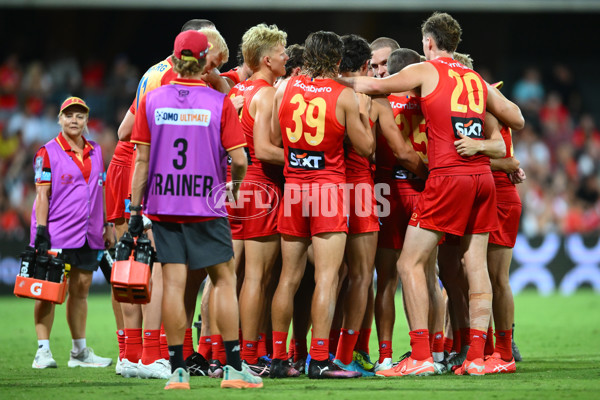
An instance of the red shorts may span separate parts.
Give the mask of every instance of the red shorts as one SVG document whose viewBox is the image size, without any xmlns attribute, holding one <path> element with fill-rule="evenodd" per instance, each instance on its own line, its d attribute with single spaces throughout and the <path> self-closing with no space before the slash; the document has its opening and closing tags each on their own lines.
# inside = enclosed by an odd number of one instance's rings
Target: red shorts
<svg viewBox="0 0 600 400">
<path fill-rule="evenodd" d="M 320 233 L 331 232 L 348 232 L 347 220 L 344 208 L 344 189 L 338 184 L 304 185 L 286 184 L 284 190 L 283 203 L 280 207 L 279 211 L 278 228 L 280 233 L 300 237 L 311 237 Z"/>
<path fill-rule="evenodd" d="M 378 239 L 378 248 L 402 249 L 405 238 L 406 230 L 412 214 L 419 200 L 420 194 L 407 194 L 399 193 L 392 182 L 391 187 L 390 195 L 383 196 L 389 201 L 389 215 L 380 217 L 381 223 L 380 233 Z"/>
<path fill-rule="evenodd" d="M 489 243 L 513 248 L 515 244 L 518 232 L 522 207 L 521 203 L 502 203 L 498 202 L 497 205 L 499 225 L 499 229 L 495 231 L 490 232 L 489 239 Z"/>
<path fill-rule="evenodd" d="M 479 233 L 491 232 L 498 229 L 498 221 L 495 184 L 491 173 L 477 175 L 431 176 L 427 179 L 425 188 L 410 221 L 410 225 L 460 236 Z"/>
<path fill-rule="evenodd" d="M 356 234 L 379 231 L 379 220 L 376 209 L 377 203 L 375 199 L 373 181 L 363 181 L 361 182 L 348 182 L 347 186 L 348 190 L 348 201 L 349 207 L 347 215 L 348 221 L 348 234 Z"/>
<path fill-rule="evenodd" d="M 130 166 L 116 165 L 110 162 L 107 172 L 105 186 L 106 207 L 107 221 L 112 222 L 120 218 L 128 219 L 129 217 L 128 207 L 126 207 L 130 200 L 129 196 L 130 190 L 130 178 L 131 170 Z"/>
<path fill-rule="evenodd" d="M 235 206 L 228 206 L 229 216 L 233 239 L 243 240 L 273 235 L 278 233 L 277 226 L 277 218 L 279 205 L 281 201 L 281 189 L 277 184 L 254 181 L 243 181 L 240 187 L 238 200 Z M 236 219 L 240 222 L 231 222 Z"/>
</svg>

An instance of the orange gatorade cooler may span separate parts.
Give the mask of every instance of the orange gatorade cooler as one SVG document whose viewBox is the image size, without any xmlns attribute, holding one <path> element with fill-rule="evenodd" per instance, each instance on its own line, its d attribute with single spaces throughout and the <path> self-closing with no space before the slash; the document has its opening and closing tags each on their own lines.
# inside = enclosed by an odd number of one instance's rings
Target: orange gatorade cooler
<svg viewBox="0 0 600 400">
<path fill-rule="evenodd" d="M 151 265 L 153 264 L 154 254 L 152 247 L 148 238 L 144 235 L 140 236 L 135 245 L 132 237 L 127 232 L 121 239 L 117 245 L 116 252 L 116 257 L 117 261 L 114 262 L 111 273 L 111 283 L 115 300 L 121 302 L 125 302 L 139 304 L 145 304 L 149 302 L 151 298 L 152 283 L 151 282 Z"/>
<path fill-rule="evenodd" d="M 67 284 L 67 276 L 70 266 L 63 261 L 60 256 L 59 251 L 54 250 L 42 255 L 36 255 L 34 248 L 28 247 L 21 255 L 21 268 L 19 274 L 16 278 L 14 289 L 14 294 L 18 297 L 30 298 L 47 301 L 57 304 L 62 304 L 66 298 Z M 45 260 L 40 263 L 41 259 Z"/>
</svg>

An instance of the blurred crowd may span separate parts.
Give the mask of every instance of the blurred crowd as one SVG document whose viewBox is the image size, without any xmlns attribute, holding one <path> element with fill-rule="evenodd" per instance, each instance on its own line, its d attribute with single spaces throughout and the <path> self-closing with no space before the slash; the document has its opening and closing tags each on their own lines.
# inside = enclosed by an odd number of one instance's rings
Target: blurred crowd
<svg viewBox="0 0 600 400">
<path fill-rule="evenodd" d="M 33 156 L 39 147 L 57 135 L 59 131 L 57 120 L 58 106 L 69 95 L 81 96 L 91 108 L 88 137 L 98 142 L 102 148 L 106 167 L 111 159 L 117 139 L 117 128 L 135 96 L 140 72 L 125 56 L 118 56 L 111 64 L 91 59 L 81 63 L 73 56 L 57 56 L 55 60 L 45 63 L 39 62 L 21 63 L 16 55 L 9 55 L 0 66 L 0 239 L 8 237 L 25 240 L 28 236 L 30 216 L 35 193 L 33 170 Z M 518 187 L 524 207 L 520 230 L 528 236 L 542 235 L 552 231 L 562 233 L 596 233 L 600 231 L 599 181 L 600 177 L 600 134 L 592 114 L 586 109 L 578 82 L 570 69 L 564 65 L 556 65 L 544 75 L 538 67 L 527 67 L 515 82 L 506 82 L 505 94 L 521 107 L 527 124 L 521 132 L 514 132 L 514 153 L 529 178 Z"/>
</svg>

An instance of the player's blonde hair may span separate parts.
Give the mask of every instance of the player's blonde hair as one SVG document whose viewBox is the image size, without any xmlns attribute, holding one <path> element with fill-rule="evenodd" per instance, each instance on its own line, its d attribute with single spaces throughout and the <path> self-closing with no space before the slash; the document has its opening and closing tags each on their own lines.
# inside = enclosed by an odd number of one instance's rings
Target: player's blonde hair
<svg viewBox="0 0 600 400">
<path fill-rule="evenodd" d="M 471 58 L 469 54 L 454 52 L 453 57 L 454 55 L 454 60 L 455 60 L 459 62 L 465 66 L 471 69 L 473 69 L 473 59 Z"/>
<path fill-rule="evenodd" d="M 287 41 L 287 33 L 281 30 L 275 25 L 259 24 L 247 30 L 244 34 L 242 40 L 242 51 L 245 63 L 254 71 L 256 71 L 260 68 L 261 59 L 272 49 L 280 44 L 286 47 Z"/>
<path fill-rule="evenodd" d="M 229 50 L 224 38 L 222 36 L 216 29 L 204 28 L 199 30 L 199 31 L 207 36 L 208 41 L 212 44 L 213 48 L 218 51 L 222 58 L 222 64 L 226 63 L 229 58 Z"/>
</svg>

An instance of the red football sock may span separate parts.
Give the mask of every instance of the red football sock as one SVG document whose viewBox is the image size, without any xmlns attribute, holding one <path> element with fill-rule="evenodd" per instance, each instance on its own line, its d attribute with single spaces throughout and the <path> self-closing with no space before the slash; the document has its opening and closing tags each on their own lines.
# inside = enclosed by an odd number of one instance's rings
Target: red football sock
<svg viewBox="0 0 600 400">
<path fill-rule="evenodd" d="M 222 365 L 226 365 L 226 354 L 224 345 L 223 340 L 221 335 L 211 335 L 212 358 L 220 361 Z"/>
<path fill-rule="evenodd" d="M 344 364 L 351 364 L 353 357 L 353 351 L 356 344 L 358 340 L 358 337 L 360 332 L 346 329 L 341 329 L 340 339 L 338 343 L 337 350 L 335 358 L 340 360 Z"/>
<path fill-rule="evenodd" d="M 294 362 L 296 362 L 302 359 L 306 359 L 308 355 L 308 350 L 307 345 L 306 338 L 303 338 L 299 340 L 294 338 L 294 342 L 295 354 Z"/>
<path fill-rule="evenodd" d="M 184 360 L 186 359 L 194 353 L 193 339 L 192 330 L 191 328 L 186 328 L 185 333 L 183 345 L 183 356 Z"/>
<path fill-rule="evenodd" d="M 125 358 L 125 334 L 124 330 L 116 330 L 118 342 L 119 352 L 119 357 L 121 360 Z"/>
<path fill-rule="evenodd" d="M 461 328 L 460 331 L 461 345 L 461 349 L 465 346 L 470 346 L 471 333 L 471 329 L 469 328 Z"/>
<path fill-rule="evenodd" d="M 125 358 L 129 361 L 135 364 L 140 360 L 142 353 L 142 328 L 138 329 L 125 329 Z"/>
<path fill-rule="evenodd" d="M 429 334 L 427 329 L 422 329 L 420 330 L 416 330 L 409 332 L 410 337 L 411 353 L 411 358 L 420 361 L 425 360 L 431 357 L 431 353 L 429 343 Z"/>
<path fill-rule="evenodd" d="M 371 332 L 371 329 L 361 329 L 356 347 L 356 349 L 365 353 L 368 354 L 370 353 L 369 348 L 369 344 Z"/>
<path fill-rule="evenodd" d="M 290 341 L 290 344 L 288 352 L 288 359 L 292 358 L 293 360 L 295 357 L 295 341 L 293 336 Z"/>
<path fill-rule="evenodd" d="M 281 332 L 273 331 L 272 336 L 273 334 L 273 359 L 278 359 L 283 360 L 287 359 L 287 349 L 286 351 L 287 344 L 287 340 L 288 332 Z"/>
<path fill-rule="evenodd" d="M 461 337 L 460 330 L 457 330 L 453 331 L 453 351 L 457 353 L 460 353 L 461 347 Z"/>
<path fill-rule="evenodd" d="M 495 351 L 499 353 L 502 359 L 507 362 L 513 360 L 512 347 L 512 330 L 511 329 L 503 331 L 496 331 L 495 335 L 496 339 Z"/>
<path fill-rule="evenodd" d="M 168 348 L 168 345 L 165 331 L 163 326 L 161 326 L 160 333 L 160 340 L 159 338 L 160 346 L 161 358 L 168 360 L 170 359 Z"/>
<path fill-rule="evenodd" d="M 323 361 L 329 359 L 329 350 L 330 346 L 329 339 L 323 338 L 311 338 L 311 346 L 310 351 L 311 359 L 318 361 Z"/>
<path fill-rule="evenodd" d="M 267 342 L 266 333 L 259 333 L 258 340 L 257 356 L 259 357 L 266 356 L 268 355 L 267 348 Z"/>
<path fill-rule="evenodd" d="M 148 365 L 162 358 L 160 350 L 160 329 L 155 329 L 153 330 L 144 330 L 143 343 L 143 347 L 141 360 L 143 365 Z"/>
<path fill-rule="evenodd" d="M 258 341 L 250 341 L 244 340 L 241 355 L 242 360 L 245 360 L 247 364 L 257 364 L 258 360 L 257 353 Z"/>
<path fill-rule="evenodd" d="M 493 328 L 489 327 L 487 331 L 487 336 L 484 348 L 484 356 L 492 355 L 494 351 L 494 338 L 493 340 L 494 335 Z"/>
<path fill-rule="evenodd" d="M 383 362 L 385 358 L 392 358 L 392 352 L 393 354 L 392 346 L 392 342 L 390 341 L 381 341 L 379 344 L 379 363 Z"/>
<path fill-rule="evenodd" d="M 453 346 L 453 339 L 446 337 L 444 339 L 444 352 L 445 350 L 448 354 L 452 352 Z"/>
<path fill-rule="evenodd" d="M 212 352 L 211 337 L 209 336 L 202 336 L 199 343 L 198 348 L 198 353 L 200 353 L 206 360 L 210 360 L 212 356 L 211 357 Z"/>
<path fill-rule="evenodd" d="M 443 332 L 440 331 L 433 334 L 433 340 L 431 348 L 432 354 L 433 352 L 437 353 L 440 353 L 444 351 L 444 339 Z"/>
<path fill-rule="evenodd" d="M 329 345 L 329 350 L 328 348 L 329 353 L 336 354 L 339 340 L 341 331 L 340 329 L 331 329 L 330 332 L 329 341 L 328 339 Z M 311 355 L 312 353 L 312 339 L 311 341 Z"/>
<path fill-rule="evenodd" d="M 474 360 L 479 358 L 483 359 L 484 353 L 484 349 L 487 333 L 484 331 L 474 329 L 470 329 L 471 336 L 470 339 L 470 347 L 467 354 L 466 359 L 469 360 Z"/>
</svg>

